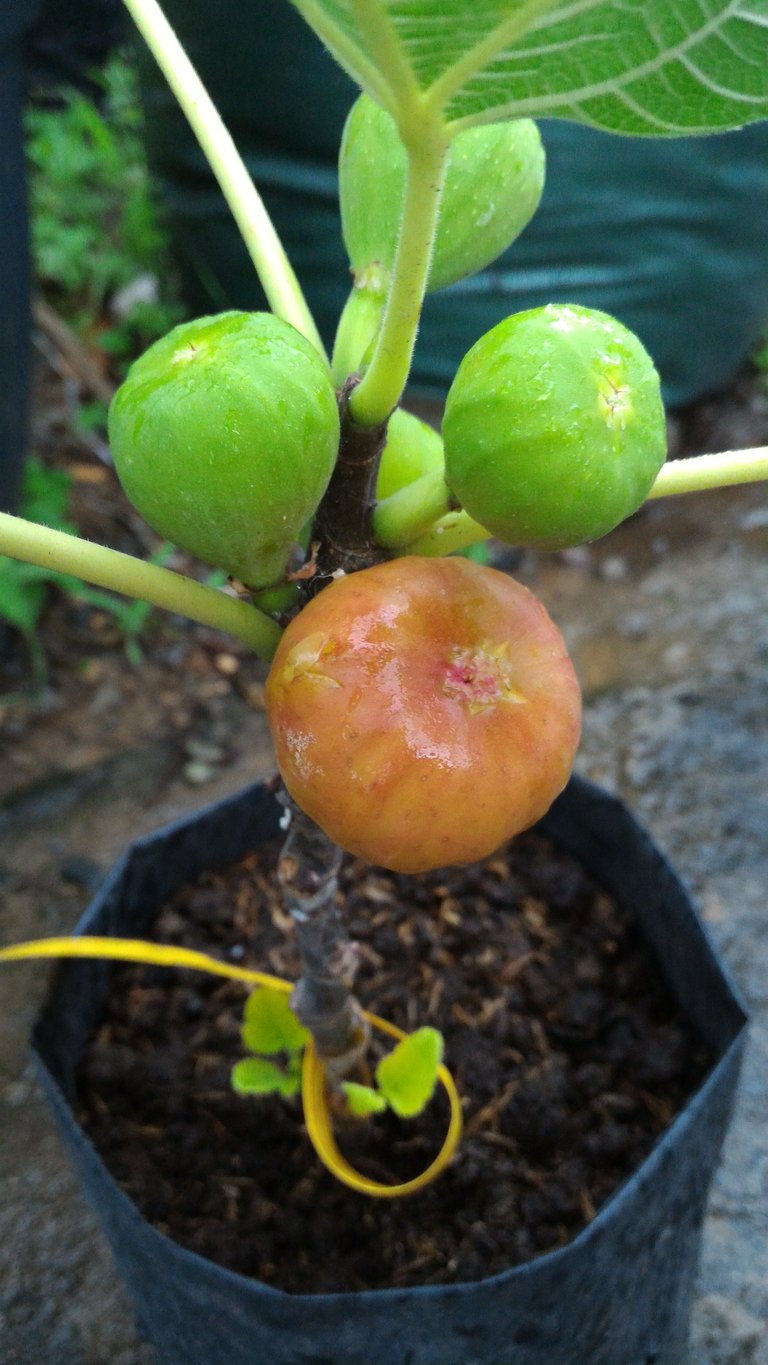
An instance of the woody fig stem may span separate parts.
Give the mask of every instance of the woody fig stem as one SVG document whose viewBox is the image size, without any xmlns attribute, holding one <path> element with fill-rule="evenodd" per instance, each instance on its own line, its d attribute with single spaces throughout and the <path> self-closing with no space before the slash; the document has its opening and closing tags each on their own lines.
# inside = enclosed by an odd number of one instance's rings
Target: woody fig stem
<svg viewBox="0 0 768 1365">
<path fill-rule="evenodd" d="M 356 389 L 358 378 L 355 374 L 344 385 L 339 395 L 341 437 L 338 458 L 330 483 L 316 515 L 313 527 L 313 538 L 318 545 L 317 574 L 310 584 L 310 595 L 328 584 L 331 576 L 339 572 L 346 573 L 369 567 L 388 556 L 375 542 L 372 521 L 378 465 L 386 440 L 386 420 L 367 428 L 358 427 L 351 410 L 350 396 Z"/>
<path fill-rule="evenodd" d="M 278 862 L 278 876 L 285 902 L 294 922 L 301 961 L 302 974 L 291 998 L 292 1009 L 312 1034 L 317 1052 L 332 1080 L 337 1080 L 353 1070 L 366 1044 L 367 1032 L 360 1010 L 351 992 L 357 961 L 355 949 L 348 937 L 337 901 L 338 880 L 342 851 L 284 792 L 280 798 L 290 819 L 288 836 Z"/>
</svg>

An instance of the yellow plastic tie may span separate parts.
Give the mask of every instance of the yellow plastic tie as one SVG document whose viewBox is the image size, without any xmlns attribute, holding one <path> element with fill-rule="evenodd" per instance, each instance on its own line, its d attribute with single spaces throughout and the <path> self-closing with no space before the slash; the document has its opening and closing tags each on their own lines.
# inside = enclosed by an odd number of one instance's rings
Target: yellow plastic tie
<svg viewBox="0 0 768 1365">
<path fill-rule="evenodd" d="M 462 1132 L 461 1102 L 450 1072 L 442 1064 L 438 1069 L 438 1078 L 447 1093 L 450 1107 L 450 1119 L 444 1143 L 434 1160 L 421 1174 L 403 1183 L 390 1185 L 364 1177 L 348 1163 L 339 1150 L 333 1134 L 325 1071 L 310 1041 L 305 1049 L 302 1073 L 302 1098 L 308 1134 L 318 1157 L 334 1177 L 355 1191 L 379 1198 L 396 1198 L 417 1192 L 436 1178 L 446 1167 L 456 1151 Z M 171 945 L 155 944 L 147 941 L 94 936 L 60 937 L 17 944 L 0 950 L 0 961 L 16 961 L 46 958 L 96 958 L 161 966 L 185 968 L 273 989 L 289 994 L 293 989 L 293 983 L 273 975 L 223 962 L 204 953 Z M 398 1026 L 365 1011 L 364 1018 L 374 1028 L 399 1041 L 408 1036 Z"/>
<path fill-rule="evenodd" d="M 456 1151 L 462 1133 L 462 1113 L 460 1099 L 450 1072 L 442 1064 L 438 1069 L 438 1078 L 447 1093 L 450 1107 L 449 1125 L 443 1145 L 432 1163 L 417 1176 L 405 1182 L 390 1185 L 364 1177 L 350 1165 L 338 1149 L 333 1132 L 327 1094 L 325 1071 L 310 1041 L 305 1048 L 302 1073 L 302 1096 L 306 1125 L 311 1142 L 322 1163 L 341 1182 L 356 1191 L 377 1198 L 397 1198 L 418 1192 L 437 1177 L 446 1167 Z M 375 1028 L 400 1041 L 409 1036 L 394 1025 L 368 1012 L 364 1012 L 365 1019 Z"/>
<path fill-rule="evenodd" d="M 0 961 L 27 960 L 38 958 L 97 958 L 170 967 L 182 967 L 270 988 L 289 993 L 293 988 L 291 983 L 275 976 L 226 963 L 200 952 L 172 945 L 157 944 L 147 941 L 94 936 L 62 937 L 20 943 L 0 950 Z"/>
</svg>

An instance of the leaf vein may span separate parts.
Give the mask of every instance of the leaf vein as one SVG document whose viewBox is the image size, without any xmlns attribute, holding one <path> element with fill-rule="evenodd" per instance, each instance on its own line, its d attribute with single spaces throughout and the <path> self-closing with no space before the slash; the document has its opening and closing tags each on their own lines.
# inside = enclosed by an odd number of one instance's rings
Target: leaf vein
<svg viewBox="0 0 768 1365">
<path fill-rule="evenodd" d="M 751 95 L 747 93 L 743 93 L 721 85 L 701 70 L 686 54 L 680 58 L 680 63 L 697 80 L 713 92 L 738 102 L 757 104 L 762 103 L 762 97 L 758 95 Z"/>
<path fill-rule="evenodd" d="M 652 59 L 601 81 L 566 91 L 510 100 L 495 110 L 492 117 L 499 118 L 513 113 L 517 116 L 533 113 L 543 114 L 583 104 L 604 95 L 619 95 L 625 86 L 660 74 L 714 37 L 722 37 L 722 29 L 730 19 L 746 23 L 752 23 L 752 16 L 739 12 L 736 4 L 730 4 L 725 12 L 710 14 L 701 6 L 702 19 L 695 31 L 687 34 L 675 45 L 658 52 Z M 746 96 L 731 90 L 719 89 L 700 73 L 695 76 L 705 87 L 736 101 L 759 105 L 763 102 L 763 96 Z M 471 115 L 466 118 L 457 118 L 452 125 L 453 132 L 479 121 Z M 477 85 L 494 78 L 498 74 L 491 70 L 480 76 Z M 526 48 L 516 54 L 510 53 L 506 59 L 521 60 L 528 55 Z M 550 45 L 549 56 L 557 53 L 559 44 Z M 678 127 L 662 120 L 662 125 L 671 129 Z M 644 115 L 649 122 L 653 121 L 649 115 Z"/>
</svg>

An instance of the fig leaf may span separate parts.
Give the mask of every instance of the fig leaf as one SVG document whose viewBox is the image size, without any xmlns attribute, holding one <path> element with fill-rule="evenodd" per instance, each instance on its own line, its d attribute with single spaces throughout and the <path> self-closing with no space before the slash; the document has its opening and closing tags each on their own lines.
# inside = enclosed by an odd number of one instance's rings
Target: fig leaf
<svg viewBox="0 0 768 1365">
<path fill-rule="evenodd" d="M 295 1068 L 284 1071 L 274 1063 L 262 1057 L 251 1057 L 237 1062 L 232 1069 L 231 1076 L 232 1088 L 240 1095 L 259 1095 L 278 1094 L 286 1098 L 290 1098 L 298 1093 L 300 1086 L 300 1072 Z"/>
<path fill-rule="evenodd" d="M 448 122 L 462 127 L 512 117 L 558 116 L 618 133 L 670 136 L 733 128 L 768 116 L 768 62 L 766 58 L 766 9 L 764 1 L 700 0 L 655 0 L 618 4 L 613 0 L 539 0 L 511 0 L 503 6 L 492 0 L 358 0 L 292 0 L 301 13 L 353 79 L 401 121 L 415 108 L 414 91 L 429 96 L 442 108 Z"/>
<path fill-rule="evenodd" d="M 441 1034 L 433 1028 L 422 1027 L 397 1044 L 395 1048 L 380 1061 L 376 1069 L 376 1080 L 380 1090 L 389 1105 L 398 1116 L 404 1118 L 412 1117 L 421 1112 L 429 1101 L 435 1089 L 438 1069 L 442 1059 L 443 1041 Z"/>
<path fill-rule="evenodd" d="M 342 1082 L 342 1089 L 350 1112 L 356 1117 L 363 1117 L 382 1112 L 387 1109 L 387 1101 L 383 1094 L 372 1087 L 354 1082 Z"/>
<path fill-rule="evenodd" d="M 259 987 L 251 993 L 246 1003 L 241 1034 L 244 1045 L 251 1051 L 263 1056 L 268 1056 L 283 1052 L 290 1054 L 297 1053 L 304 1047 L 310 1036 L 309 1032 L 300 1022 L 292 1010 L 284 993 L 267 987 Z"/>
</svg>

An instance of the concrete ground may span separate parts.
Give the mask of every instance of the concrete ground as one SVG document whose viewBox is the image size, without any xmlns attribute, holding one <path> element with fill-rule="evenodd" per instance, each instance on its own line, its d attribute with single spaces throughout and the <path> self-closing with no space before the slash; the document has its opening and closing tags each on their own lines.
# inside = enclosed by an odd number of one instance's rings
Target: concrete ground
<svg viewBox="0 0 768 1365">
<path fill-rule="evenodd" d="M 768 1106 L 765 1083 L 768 1072 L 768 621 L 768 511 L 762 491 L 752 488 L 655 503 L 597 547 L 548 558 L 526 557 L 516 571 L 542 595 L 568 638 L 588 697 L 579 768 L 628 800 L 688 882 L 754 1018 L 737 1109 L 709 1207 L 688 1365 L 768 1365 L 766 1270 L 768 1266 Z M 2 1365 L 155 1365 L 154 1352 L 136 1338 L 133 1320 L 100 1234 L 75 1185 L 27 1060 L 26 1041 L 47 973 L 28 965 L 3 969 L 0 985 L 0 1355 Z M 218 722 L 240 738 L 240 758 L 226 768 L 198 766 L 194 787 L 179 773 L 169 783 L 163 745 L 128 753 L 71 776 L 60 776 L 22 797 L 0 817 L 0 940 L 8 941 L 70 930 L 88 898 L 90 886 L 131 838 L 271 770 L 263 717 L 232 698 Z"/>
</svg>

